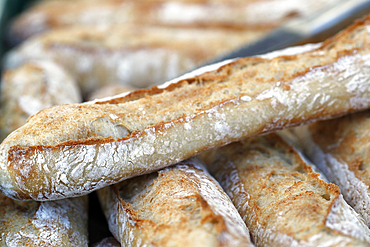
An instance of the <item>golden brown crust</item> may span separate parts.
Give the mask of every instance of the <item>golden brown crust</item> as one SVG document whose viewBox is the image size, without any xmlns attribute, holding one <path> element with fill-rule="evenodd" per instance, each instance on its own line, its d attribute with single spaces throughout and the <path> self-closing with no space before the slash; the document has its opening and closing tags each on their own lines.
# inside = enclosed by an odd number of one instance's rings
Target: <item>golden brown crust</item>
<svg viewBox="0 0 370 247">
<path fill-rule="evenodd" d="M 152 246 L 186 246 L 189 242 L 194 246 L 253 246 L 250 241 L 248 231 L 230 200 L 217 183 L 195 160 L 190 160 L 154 173 L 126 180 L 119 184 L 98 191 L 99 198 L 113 234 L 119 240 L 123 246 L 138 244 Z"/>
<path fill-rule="evenodd" d="M 350 222 L 338 221 L 336 226 L 330 224 L 335 205 L 340 198 L 339 188 L 333 184 L 328 184 L 318 178 L 318 174 L 314 172 L 310 166 L 304 162 L 299 154 L 279 137 L 273 133 L 264 137 L 254 138 L 235 143 L 203 153 L 201 157 L 205 160 L 211 172 L 220 183 L 228 194 L 249 228 L 253 239 L 257 246 L 283 246 L 292 245 L 313 246 L 318 245 L 337 246 L 337 240 L 343 241 L 341 246 L 366 246 L 362 241 L 369 241 L 369 229 L 357 219 L 355 214 L 346 216 L 352 218 L 351 223 L 356 222 L 361 227 L 353 231 L 365 232 L 364 237 L 357 233 L 348 233 L 345 227 Z M 341 219 L 342 215 L 335 215 Z"/>
<path fill-rule="evenodd" d="M 82 101 L 79 89 L 75 81 L 58 65 L 51 61 L 31 61 L 13 70 L 5 70 L 1 80 L 0 123 L 0 140 L 2 140 L 13 131 L 25 124 L 28 118 L 43 109 L 55 105 L 73 103 L 78 103 Z"/>
<path fill-rule="evenodd" d="M 0 228 L 1 235 L 0 240 L 0 246 L 56 246 L 81 246 L 88 247 L 87 219 L 87 197 L 83 197 L 71 199 L 67 199 L 53 202 L 17 201 L 0 195 L 0 217 L 1 221 Z"/>
<path fill-rule="evenodd" d="M 370 121 L 369 118 L 370 111 L 360 112 L 361 113 L 347 115 L 338 119 L 323 121 L 310 125 L 309 129 L 312 133 L 312 137 L 316 144 L 320 146 L 325 153 L 330 153 L 339 160 L 338 161 L 347 163 L 349 171 L 351 171 L 366 184 L 370 187 L 370 178 L 369 173 L 370 166 L 369 153 L 367 155 L 369 139 L 370 141 L 368 126 Z"/>
<path fill-rule="evenodd" d="M 328 179 L 339 186 L 346 200 L 365 220 L 368 226 L 370 225 L 370 214 L 367 209 L 370 205 L 369 190 L 370 182 L 370 178 L 369 174 L 370 170 L 369 149 L 369 132 L 368 127 L 370 123 L 369 111 L 365 111 L 359 113 L 347 115 L 341 118 L 325 121 L 318 122 L 307 126 L 303 126 L 294 130 L 299 138 L 304 150 L 310 158 L 324 172 Z"/>
<path fill-rule="evenodd" d="M 369 81 L 367 75 L 370 71 L 369 62 L 368 27 L 370 16 L 323 44 L 320 48 L 297 55 L 276 57 L 272 59 L 252 58 L 239 59 L 212 71 L 167 85 L 133 92 L 125 96 L 96 103 L 79 104 L 53 107 L 42 111 L 29 119 L 28 123 L 10 135 L 1 145 L 0 165 L 3 191 L 10 196 L 26 199 L 46 200 L 80 195 L 127 178 L 159 169 L 195 155 L 205 149 L 222 145 L 234 141 L 305 122 L 339 115 L 369 107 L 370 90 L 368 88 Z"/>
</svg>

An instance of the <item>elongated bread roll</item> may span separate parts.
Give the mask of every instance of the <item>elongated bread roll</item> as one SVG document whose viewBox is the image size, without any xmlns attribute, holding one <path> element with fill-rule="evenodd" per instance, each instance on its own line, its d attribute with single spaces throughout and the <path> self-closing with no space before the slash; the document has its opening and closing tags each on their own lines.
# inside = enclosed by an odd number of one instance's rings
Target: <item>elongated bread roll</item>
<svg viewBox="0 0 370 247">
<path fill-rule="evenodd" d="M 21 201 L 16 201 L 0 194 L 0 231 L 1 235 L 0 240 L 0 246 L 16 247 L 23 246 L 88 246 L 87 217 L 87 197 L 83 197 L 72 199 L 67 199 L 55 202 L 42 202 L 42 203 L 31 201 L 27 202 Z M 33 61 L 13 70 L 5 70 L 1 83 L 0 133 L 2 139 L 14 130 L 26 123 L 27 118 L 32 115 L 45 108 L 58 104 L 74 103 L 82 101 L 78 87 L 72 79 L 61 67 L 50 61 Z"/>
<path fill-rule="evenodd" d="M 7 137 L 0 146 L 0 183 L 1 191 L 11 197 L 22 199 L 49 200 L 86 194 L 92 191 L 137 175 L 148 173 L 188 158 L 208 148 L 219 146 L 233 141 L 310 121 L 364 109 L 370 106 L 370 61 L 369 28 L 370 18 L 368 17 L 325 43 L 317 49 L 291 56 L 283 56 L 267 59 L 257 57 L 240 59 L 222 66 L 218 64 L 193 72 L 200 75 L 173 81 L 160 87 L 136 91 L 109 100 L 52 107 L 44 110 L 30 118 L 27 123 Z"/>
<path fill-rule="evenodd" d="M 194 158 L 181 163 L 150 174 L 137 177 L 124 181 L 119 184 L 104 188 L 98 191 L 99 198 L 108 221 L 110 229 L 115 237 L 121 242 L 122 246 L 189 246 L 246 246 L 253 246 L 250 241 L 249 233 L 242 219 L 226 194 L 215 180 L 205 170 L 199 161 Z"/>
<path fill-rule="evenodd" d="M 25 124 L 28 117 L 37 113 L 41 110 L 56 105 L 61 104 L 78 103 L 82 101 L 79 88 L 74 80 L 58 65 L 51 61 L 31 61 L 13 70 L 5 70 L 1 80 L 0 113 L 0 140 L 2 140 L 13 131 Z"/>
<path fill-rule="evenodd" d="M 254 243 L 258 246 L 369 246 L 370 236 L 370 231 L 362 219 L 346 203 L 341 195 L 338 187 L 333 184 L 329 184 L 319 179 L 317 175 L 295 150 L 274 133 L 260 138 L 252 138 L 202 153 L 201 157 L 205 161 L 211 172 L 220 183 L 231 199 L 241 215 L 250 231 Z"/>
<path fill-rule="evenodd" d="M 77 246 L 88 247 L 87 206 L 87 196 L 50 202 L 20 201 L 11 199 L 0 194 L 0 234 L 0 246 L 14 247 L 25 246 L 57 247 L 62 246 L 68 247 Z"/>
<path fill-rule="evenodd" d="M 320 168 L 330 181 L 338 185 L 345 199 L 365 220 L 368 226 L 370 226 L 370 200 L 369 191 L 370 182 L 369 167 L 370 163 L 369 158 L 370 151 L 368 142 L 370 135 L 369 131 L 370 117 L 370 111 L 362 112 L 348 115 L 341 118 L 327 121 L 323 121 L 297 128 L 293 130 L 298 137 L 303 149 L 309 158 Z"/>
<path fill-rule="evenodd" d="M 189 28 L 177 28 L 131 25 L 127 24 L 104 27 L 94 27 L 88 28 L 80 26 L 66 29 L 52 31 L 30 39 L 8 54 L 5 64 L 7 68 L 12 68 L 32 59 L 50 59 L 63 66 L 78 82 L 84 95 L 101 86 L 118 83 L 140 88 L 156 85 L 193 69 L 208 60 L 238 47 L 244 43 L 258 38 L 262 33 L 236 30 Z"/>
<path fill-rule="evenodd" d="M 207 27 L 246 28 L 252 30 L 260 29 L 269 30 L 274 27 L 293 17 L 310 15 L 318 10 L 339 2 L 341 0 L 318 0 L 314 2 L 307 0 L 294 1 L 286 0 L 245 0 L 241 1 L 219 0 L 202 0 L 192 1 L 170 0 L 101 0 L 79 0 L 75 1 L 47 1 L 41 2 L 19 16 L 11 26 L 9 37 L 12 43 L 18 43 L 35 34 L 56 28 L 80 25 L 89 27 L 94 26 L 106 26 L 114 24 L 136 23 L 145 24 L 171 26 L 194 27 Z"/>
</svg>

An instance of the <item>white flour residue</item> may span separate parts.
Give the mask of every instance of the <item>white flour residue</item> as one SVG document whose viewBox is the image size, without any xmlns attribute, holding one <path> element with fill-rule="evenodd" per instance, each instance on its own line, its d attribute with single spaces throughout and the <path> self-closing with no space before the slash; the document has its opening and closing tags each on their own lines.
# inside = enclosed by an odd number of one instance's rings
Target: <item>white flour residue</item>
<svg viewBox="0 0 370 247">
<path fill-rule="evenodd" d="M 326 226 L 332 229 L 336 230 L 345 234 L 370 243 L 370 231 L 361 217 L 346 203 L 341 194 L 334 202 L 332 206 L 329 214 L 326 221 Z"/>
<path fill-rule="evenodd" d="M 195 22 L 195 21 L 204 19 L 204 17 L 205 9 L 201 6 L 184 4 L 179 2 L 167 2 L 162 5 L 159 14 L 158 12 L 158 17 L 164 22 L 171 23 L 175 22 L 188 23 Z"/>
<path fill-rule="evenodd" d="M 87 231 L 87 223 L 78 223 L 86 226 L 85 233 L 80 232 L 80 229 L 76 228 L 75 222 L 73 225 L 72 221 L 87 221 L 87 210 L 83 209 L 81 202 L 76 200 L 74 201 L 68 200 L 64 200 L 53 202 L 45 202 L 41 203 L 34 216 L 31 222 L 30 222 L 32 226 L 28 227 L 25 230 L 21 229 L 15 236 L 7 236 L 6 239 L 8 246 L 21 246 L 25 239 L 26 238 L 32 245 L 39 246 L 66 246 L 70 244 L 74 246 L 88 246 Z M 81 219 L 71 219 L 73 211 Z M 64 242 L 67 238 L 69 242 Z"/>
<path fill-rule="evenodd" d="M 237 59 L 229 59 L 231 60 L 227 60 L 213 64 L 202 67 L 191 72 L 185 74 L 179 77 L 164 83 L 163 84 L 158 86 L 158 88 L 163 89 L 167 87 L 171 84 L 177 83 L 177 82 L 188 79 L 194 77 L 198 76 L 207 72 L 213 71 L 216 70 L 224 65 L 228 64 L 232 62 Z"/>
<path fill-rule="evenodd" d="M 323 44 L 321 43 L 314 43 L 312 44 L 307 44 L 300 46 L 296 46 L 290 47 L 283 49 L 271 52 L 261 55 L 257 56 L 264 59 L 268 59 L 270 60 L 277 57 L 281 56 L 285 56 L 301 54 L 307 52 L 314 50 L 318 48 Z"/>
<path fill-rule="evenodd" d="M 211 208 L 214 213 L 222 216 L 230 233 L 240 237 L 249 239 L 249 232 L 245 224 L 239 214 L 237 210 L 232 203 L 230 199 L 226 194 L 222 193 L 222 189 L 219 185 L 217 181 L 213 179 L 205 169 L 203 165 L 199 160 L 195 158 L 191 158 L 177 165 L 174 169 L 179 169 L 190 175 L 194 181 L 199 187 L 201 196 L 205 199 Z M 189 167 L 188 164 L 191 164 L 198 168 L 203 172 L 195 171 Z M 237 239 L 234 239 L 230 236 L 225 236 L 230 241 L 237 241 Z"/>
<path fill-rule="evenodd" d="M 346 73 L 342 76 L 345 78 L 351 77 L 349 76 L 354 75 L 352 79 L 346 84 L 347 92 L 353 94 L 354 96 L 350 98 L 350 102 L 352 107 L 356 109 L 361 109 L 370 104 L 370 99 L 362 95 L 366 94 L 367 95 L 370 90 L 369 79 L 367 75 L 370 71 L 370 54 L 364 54 L 358 55 L 352 58 L 348 57 L 342 59 L 349 59 L 348 63 L 355 63 L 357 59 L 361 61 L 363 65 L 354 68 L 348 67 L 350 68 L 342 68 Z"/>
</svg>

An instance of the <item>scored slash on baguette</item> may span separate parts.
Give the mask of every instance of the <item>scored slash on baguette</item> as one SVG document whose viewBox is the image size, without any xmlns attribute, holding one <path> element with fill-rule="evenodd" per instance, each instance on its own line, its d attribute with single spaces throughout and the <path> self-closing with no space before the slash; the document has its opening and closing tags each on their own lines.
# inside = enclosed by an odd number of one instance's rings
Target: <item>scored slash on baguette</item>
<svg viewBox="0 0 370 247">
<path fill-rule="evenodd" d="M 200 160 L 193 158 L 173 166 L 145 175 L 126 180 L 118 184 L 98 190 L 98 196 L 112 233 L 120 241 L 123 246 L 183 246 L 190 242 L 192 246 L 254 246 L 251 242 L 248 229 L 229 198 L 216 181 L 208 174 Z"/>
<path fill-rule="evenodd" d="M 20 199 L 50 200 L 81 195 L 128 178 L 160 169 L 195 155 L 204 150 L 234 141 L 306 122 L 364 109 L 370 107 L 370 60 L 369 31 L 370 17 L 366 17 L 336 36 L 326 41 L 317 49 L 299 54 L 265 59 L 257 57 L 239 59 L 206 73 L 170 84 L 165 87 L 154 87 L 150 89 L 135 91 L 124 96 L 105 101 L 57 106 L 42 111 L 30 118 L 26 124 L 8 136 L 0 146 L 0 175 L 2 192 L 8 196 Z"/>
<path fill-rule="evenodd" d="M 358 113 L 346 115 L 338 119 L 332 120 L 322 121 L 289 130 L 296 135 L 297 139 L 305 153 L 323 172 L 330 181 L 338 185 L 345 199 L 354 209 L 358 213 L 363 217 L 367 225 L 370 226 L 370 213 L 368 209 L 370 206 L 369 188 L 370 182 L 369 171 L 369 133 L 370 111 L 364 111 Z"/>
<path fill-rule="evenodd" d="M 297 151 L 276 134 L 272 134 L 240 141 L 204 152 L 200 156 L 207 165 L 211 174 L 216 178 L 235 205 L 250 231 L 252 239 L 257 246 L 337 246 L 368 246 L 370 242 L 370 231 L 363 220 L 344 200 L 337 186 L 320 180 L 319 176 Z"/>
</svg>

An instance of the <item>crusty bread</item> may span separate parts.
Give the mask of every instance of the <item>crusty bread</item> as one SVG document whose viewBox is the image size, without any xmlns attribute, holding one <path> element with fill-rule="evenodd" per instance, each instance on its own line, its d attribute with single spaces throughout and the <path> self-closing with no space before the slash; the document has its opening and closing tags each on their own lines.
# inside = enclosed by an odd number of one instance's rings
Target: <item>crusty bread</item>
<svg viewBox="0 0 370 247">
<path fill-rule="evenodd" d="M 338 185 L 342 192 L 345 200 L 364 218 L 368 226 L 370 226 L 370 214 L 369 210 L 370 206 L 369 188 L 370 184 L 369 166 L 370 166 L 369 156 L 370 152 L 369 147 L 369 141 L 370 111 L 360 112 L 361 113 L 352 114 L 336 119 L 318 122 L 310 125 L 306 125 L 292 130 L 298 137 L 302 148 L 310 159 L 320 168 L 330 181 Z"/>
<path fill-rule="evenodd" d="M 317 174 L 312 169 L 292 147 L 276 134 L 272 134 L 261 137 L 252 138 L 208 151 L 200 155 L 207 165 L 211 173 L 220 183 L 231 199 L 241 215 L 250 231 L 252 239 L 257 246 L 369 246 L 370 236 L 370 231 L 363 221 L 345 202 L 340 194 L 339 188 L 333 184 L 329 184 L 319 179 Z"/>
<path fill-rule="evenodd" d="M 318 0 L 314 2 L 309 0 L 292 1 L 288 0 L 201 0 L 193 1 L 171 0 L 97 0 L 93 1 L 89 0 L 61 1 L 57 0 L 40 2 L 16 18 L 11 27 L 9 37 L 11 43 L 16 44 L 37 33 L 57 28 L 73 26 L 108 26 L 114 24 L 134 23 L 169 26 L 192 27 L 222 27 L 236 29 L 262 30 L 267 31 L 289 19 L 299 16 L 308 16 L 321 9 L 341 1 L 342 0 Z"/>
<path fill-rule="evenodd" d="M 16 247 L 21 246 L 83 246 L 88 247 L 87 216 L 87 197 L 82 197 L 74 199 L 67 199 L 55 202 L 42 202 L 42 203 L 31 201 L 27 202 L 21 201 L 16 201 L 0 194 L 0 234 L 0 246 Z M 81 95 L 76 83 L 72 79 L 61 67 L 51 61 L 31 61 L 13 70 L 5 70 L 1 81 L 0 124 L 0 136 L 2 140 L 9 134 L 16 129 L 26 123 L 27 118 L 32 115 L 45 108 L 58 104 L 63 104 L 81 102 Z"/>
<path fill-rule="evenodd" d="M 178 28 L 132 25 L 127 24 L 104 27 L 76 27 L 53 31 L 31 38 L 8 54 L 5 64 L 6 68 L 13 68 L 31 59 L 50 59 L 63 66 L 78 82 L 84 95 L 88 94 L 102 86 L 117 83 L 128 85 L 141 88 L 156 85 L 191 70 L 208 60 L 233 49 L 262 35 L 261 31 L 248 31 L 219 29 L 183 28 Z"/>
<path fill-rule="evenodd" d="M 153 173 L 126 180 L 118 184 L 98 190 L 99 198 L 109 224 L 110 229 L 115 237 L 121 242 L 122 246 L 197 246 L 253 246 L 250 241 L 249 233 L 242 219 L 226 194 L 219 185 L 208 173 L 199 161 L 194 158 Z"/>
<path fill-rule="evenodd" d="M 82 102 L 80 91 L 75 81 L 58 65 L 51 61 L 31 61 L 13 70 L 5 70 L 1 80 L 0 113 L 0 140 L 2 140 L 13 131 L 25 124 L 28 117 L 37 113 L 41 110 L 55 105 Z"/>
<path fill-rule="evenodd" d="M 0 175 L 1 191 L 11 197 L 22 199 L 49 200 L 81 195 L 128 178 L 153 171 L 191 157 L 204 150 L 234 141 L 306 122 L 364 109 L 370 106 L 370 47 L 368 41 L 370 17 L 368 17 L 333 38 L 325 42 L 317 49 L 295 55 L 278 57 L 267 59 L 257 57 L 240 59 L 223 65 L 214 65 L 195 72 L 211 69 L 197 76 L 176 80 L 159 87 L 131 92 L 126 95 L 103 101 L 57 106 L 43 110 L 29 119 L 27 123 L 7 137 L 0 146 Z"/>
<path fill-rule="evenodd" d="M 19 201 L 11 199 L 0 194 L 0 234 L 0 246 L 13 247 L 25 246 L 52 247 L 75 247 L 79 246 L 84 247 L 88 247 L 87 206 L 87 196 L 83 197 L 62 200 L 51 202 Z"/>
</svg>

